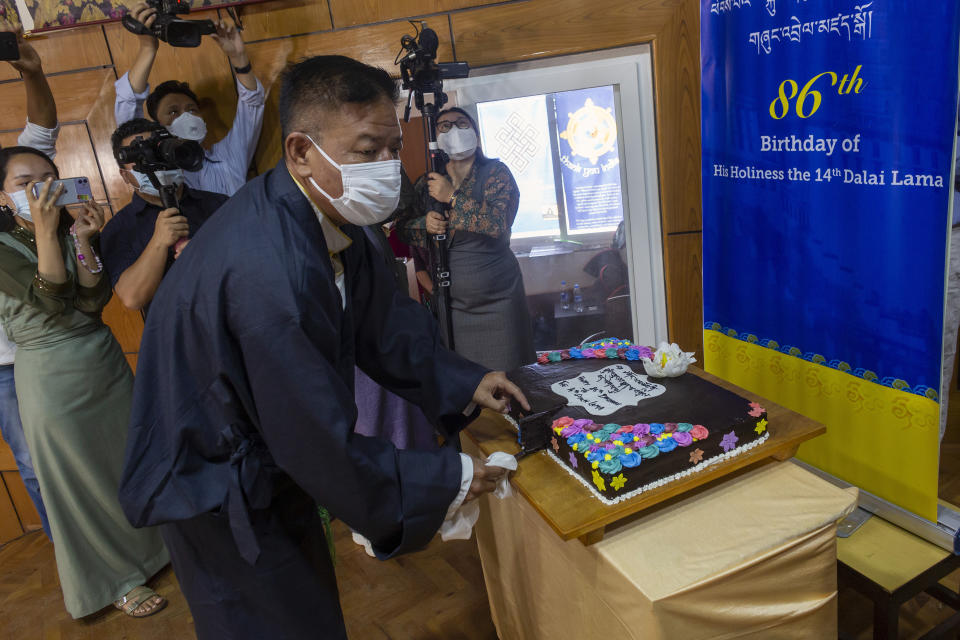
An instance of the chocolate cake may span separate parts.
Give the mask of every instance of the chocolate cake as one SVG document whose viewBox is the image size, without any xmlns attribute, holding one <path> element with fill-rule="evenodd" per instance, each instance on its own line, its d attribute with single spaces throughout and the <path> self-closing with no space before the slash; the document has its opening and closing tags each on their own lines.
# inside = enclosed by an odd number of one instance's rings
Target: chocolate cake
<svg viewBox="0 0 960 640">
<path fill-rule="evenodd" d="M 518 439 L 525 453 L 545 448 L 548 454 L 603 501 L 611 504 L 698 471 L 762 443 L 769 435 L 766 411 L 759 405 L 689 373 L 669 378 L 647 377 L 640 358 L 653 356 L 649 349 L 620 341 L 607 342 L 541 355 L 538 362 L 507 373 L 509 378 L 524 391 L 532 410 L 524 413 L 512 409 L 510 415 L 519 430 Z"/>
</svg>

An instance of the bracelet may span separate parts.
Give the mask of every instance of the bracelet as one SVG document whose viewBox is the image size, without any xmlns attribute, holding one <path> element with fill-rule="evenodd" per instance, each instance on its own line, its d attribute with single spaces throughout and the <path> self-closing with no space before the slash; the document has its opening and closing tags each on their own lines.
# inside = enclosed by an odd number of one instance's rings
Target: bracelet
<svg viewBox="0 0 960 640">
<path fill-rule="evenodd" d="M 237 75 L 241 75 L 246 74 L 251 72 L 252 68 L 252 63 L 248 61 L 248 63 L 243 67 L 232 67 Z"/>
<path fill-rule="evenodd" d="M 92 274 L 100 274 L 103 270 L 102 261 L 93 250 L 91 245 L 90 251 L 96 263 L 96 269 L 91 268 L 86 261 L 84 254 L 80 253 L 80 241 L 74 225 L 70 227 L 70 232 L 73 237 L 78 261 Z"/>
</svg>

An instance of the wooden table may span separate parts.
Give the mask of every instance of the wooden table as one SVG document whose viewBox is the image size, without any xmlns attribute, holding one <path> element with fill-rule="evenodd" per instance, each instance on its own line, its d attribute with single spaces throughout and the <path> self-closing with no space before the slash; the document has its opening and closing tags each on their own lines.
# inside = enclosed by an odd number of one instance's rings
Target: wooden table
<svg viewBox="0 0 960 640">
<path fill-rule="evenodd" d="M 793 457 L 801 443 L 824 433 L 826 429 L 824 425 L 769 401 L 695 367 L 691 367 L 688 372 L 762 405 L 767 409 L 770 436 L 764 443 L 732 458 L 664 486 L 647 491 L 631 499 L 609 506 L 596 499 L 590 492 L 542 451 L 520 459 L 518 469 L 512 476 L 512 483 L 563 540 L 578 538 L 587 546 L 602 539 L 606 527 L 672 498 L 762 460 L 785 460 Z M 503 417 L 485 410 L 464 432 L 486 457 L 497 450 L 514 454 L 519 453 L 516 431 Z"/>
<path fill-rule="evenodd" d="M 873 636 L 875 640 L 896 640 L 899 636 L 899 617 L 901 605 L 924 591 L 958 612 L 921 637 L 925 640 L 940 638 L 956 638 L 960 623 L 960 595 L 938 582 L 960 567 L 960 555 L 955 555 L 874 515 L 849 537 L 838 539 L 838 577 L 840 586 L 850 586 L 872 600 L 874 607 L 874 621 Z"/>
</svg>

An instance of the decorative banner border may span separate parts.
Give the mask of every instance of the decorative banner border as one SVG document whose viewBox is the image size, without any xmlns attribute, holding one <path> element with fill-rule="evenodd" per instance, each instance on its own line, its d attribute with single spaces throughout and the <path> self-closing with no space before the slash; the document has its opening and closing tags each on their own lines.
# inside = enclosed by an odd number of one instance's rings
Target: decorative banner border
<svg viewBox="0 0 960 640">
<path fill-rule="evenodd" d="M 800 446 L 799 458 L 914 512 L 936 522 L 939 455 L 938 443 L 939 403 L 928 397 L 882 385 L 834 368 L 729 336 L 714 330 L 704 330 L 704 366 L 710 372 L 786 407 L 828 425 L 828 436 L 814 439 Z M 897 474 L 889 474 L 888 469 L 899 469 Z"/>
</svg>

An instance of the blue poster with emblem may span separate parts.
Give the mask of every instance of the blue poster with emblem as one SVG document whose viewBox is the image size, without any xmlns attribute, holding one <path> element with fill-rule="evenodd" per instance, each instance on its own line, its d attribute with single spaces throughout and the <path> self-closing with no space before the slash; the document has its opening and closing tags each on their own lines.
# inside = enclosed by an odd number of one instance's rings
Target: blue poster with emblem
<svg viewBox="0 0 960 640">
<path fill-rule="evenodd" d="M 888 0 L 701 0 L 704 335 L 706 368 L 827 424 L 827 434 L 800 449 L 806 460 L 926 517 L 935 516 L 938 427 L 946 258 L 954 184 L 952 171 L 957 120 L 960 5 L 956 2 L 895 2 Z"/>
<path fill-rule="evenodd" d="M 614 87 L 607 86 L 552 94 L 558 132 L 559 156 L 568 233 L 574 234 L 615 229 L 623 217 L 619 152 L 616 121 Z"/>
</svg>

